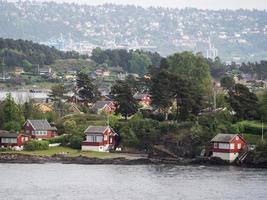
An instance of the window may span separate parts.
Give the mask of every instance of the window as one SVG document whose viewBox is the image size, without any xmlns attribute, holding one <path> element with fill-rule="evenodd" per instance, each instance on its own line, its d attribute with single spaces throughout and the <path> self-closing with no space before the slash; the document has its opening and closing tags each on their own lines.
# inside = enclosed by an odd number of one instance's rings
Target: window
<svg viewBox="0 0 267 200">
<path fill-rule="evenodd" d="M 215 142 L 214 144 L 214 148 L 218 148 L 218 143 Z"/>
<path fill-rule="evenodd" d="M 235 149 L 235 144 L 230 144 L 230 149 Z"/>
<path fill-rule="evenodd" d="M 230 144 L 226 143 L 219 143 L 219 149 L 230 149 Z"/>
<path fill-rule="evenodd" d="M 17 139 L 15 138 L 2 138 L 1 141 L 1 143 L 16 144 L 17 143 Z"/>
<path fill-rule="evenodd" d="M 241 143 L 238 143 L 238 149 L 241 149 Z"/>
<path fill-rule="evenodd" d="M 104 135 L 104 141 L 107 141 L 107 137 L 108 139 L 107 135 Z"/>
<path fill-rule="evenodd" d="M 90 135 L 92 136 L 87 136 L 87 141 L 90 142 L 102 142 L 103 140 L 103 136 L 102 136 Z"/>
</svg>

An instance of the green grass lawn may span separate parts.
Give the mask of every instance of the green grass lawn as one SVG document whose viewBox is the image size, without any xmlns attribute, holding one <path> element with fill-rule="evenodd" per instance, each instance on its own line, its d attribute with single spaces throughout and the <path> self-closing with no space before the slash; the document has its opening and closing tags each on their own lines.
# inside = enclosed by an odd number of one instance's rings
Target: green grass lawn
<svg viewBox="0 0 267 200">
<path fill-rule="evenodd" d="M 76 150 L 71 148 L 65 147 L 51 147 L 47 150 L 28 151 L 6 151 L 0 152 L 1 153 L 17 153 L 30 155 L 43 156 L 51 156 L 57 154 L 63 154 L 64 152 L 64 155 L 74 157 L 78 156 L 82 156 L 98 158 L 112 158 L 119 157 L 119 155 L 105 152 L 100 152 L 86 151 Z"/>
</svg>

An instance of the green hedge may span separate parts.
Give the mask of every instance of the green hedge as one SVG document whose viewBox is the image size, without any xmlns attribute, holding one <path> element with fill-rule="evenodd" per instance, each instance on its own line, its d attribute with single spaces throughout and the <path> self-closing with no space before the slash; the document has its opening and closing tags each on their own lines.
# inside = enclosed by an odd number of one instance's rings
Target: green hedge
<svg viewBox="0 0 267 200">
<path fill-rule="evenodd" d="M 70 136 L 68 135 L 63 135 L 61 136 L 60 136 L 48 139 L 47 141 L 51 144 L 58 143 L 62 143 L 60 144 L 65 145 L 69 143 L 69 140 Z"/>
<path fill-rule="evenodd" d="M 257 135 L 261 135 L 262 133 L 262 126 L 261 122 L 257 121 L 241 121 L 243 122 L 239 122 L 237 126 L 238 126 L 238 129 L 240 133 L 244 133 Z M 263 129 L 264 133 L 267 133 L 267 126 L 265 125 Z"/>
<path fill-rule="evenodd" d="M 48 141 L 35 141 L 33 140 L 31 141 L 27 144 L 24 146 L 25 150 L 31 151 L 38 150 L 47 150 L 49 149 L 49 145 Z"/>
</svg>

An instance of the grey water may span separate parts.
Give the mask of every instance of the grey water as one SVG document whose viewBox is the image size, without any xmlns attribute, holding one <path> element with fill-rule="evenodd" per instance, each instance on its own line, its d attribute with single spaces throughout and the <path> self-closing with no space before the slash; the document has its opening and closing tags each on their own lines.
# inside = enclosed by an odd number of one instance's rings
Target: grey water
<svg viewBox="0 0 267 200">
<path fill-rule="evenodd" d="M 233 200 L 237 199 L 248 200 L 267 200 L 267 170 L 259 169 L 240 168 L 227 166 L 222 167 L 216 166 L 181 166 L 159 165 L 137 165 L 133 166 L 121 165 L 91 165 L 59 164 L 0 164 L 0 199 L 7 200 L 77 200 L 107 200 L 181 200 Z"/>
</svg>

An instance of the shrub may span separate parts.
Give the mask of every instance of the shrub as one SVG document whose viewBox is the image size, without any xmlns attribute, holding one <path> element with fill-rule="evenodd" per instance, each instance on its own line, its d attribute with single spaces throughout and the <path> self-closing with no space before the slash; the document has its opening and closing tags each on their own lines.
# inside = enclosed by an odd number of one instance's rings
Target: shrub
<svg viewBox="0 0 267 200">
<path fill-rule="evenodd" d="M 239 123 L 238 124 L 240 128 L 239 128 L 241 131 L 242 132 L 251 134 L 260 135 L 262 134 L 262 127 L 260 122 L 254 121 L 243 121 Z M 264 132 L 267 132 L 267 127 L 265 125 L 264 129 Z"/>
<path fill-rule="evenodd" d="M 76 149 L 80 149 L 81 148 L 81 144 L 83 140 L 83 137 L 82 137 L 78 135 L 73 135 L 72 137 L 71 135 L 70 142 L 70 147 Z"/>
<path fill-rule="evenodd" d="M 65 145 L 69 143 L 69 135 L 62 135 L 60 136 L 48 139 L 47 141 L 51 144 L 56 143 L 62 143 L 60 144 Z"/>
<path fill-rule="evenodd" d="M 49 149 L 49 145 L 48 141 L 37 141 L 33 140 L 31 141 L 27 144 L 24 146 L 25 150 L 31 151 L 38 150 L 47 150 Z"/>
</svg>

